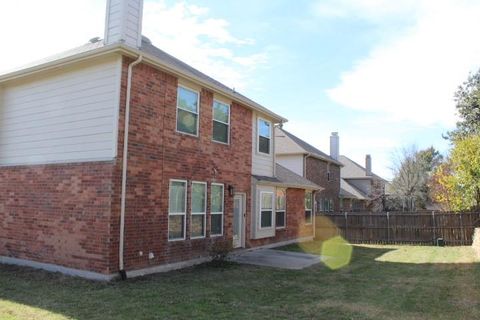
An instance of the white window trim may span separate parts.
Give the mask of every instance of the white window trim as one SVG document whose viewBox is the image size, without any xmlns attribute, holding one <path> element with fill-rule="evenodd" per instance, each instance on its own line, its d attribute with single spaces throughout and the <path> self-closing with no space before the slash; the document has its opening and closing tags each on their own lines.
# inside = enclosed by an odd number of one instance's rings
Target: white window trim
<svg viewBox="0 0 480 320">
<path fill-rule="evenodd" d="M 261 191 L 260 194 L 260 199 L 258 215 L 258 228 L 261 230 L 271 229 L 275 228 L 275 215 L 274 217 L 275 209 L 275 205 L 274 200 L 275 202 L 275 196 L 273 192 Z M 271 212 L 272 210 L 271 217 L 272 225 L 268 227 L 262 227 L 261 225 L 262 205 L 263 194 L 270 194 L 272 197 L 272 205 Z"/>
<path fill-rule="evenodd" d="M 228 123 L 222 122 L 224 121 L 216 120 L 214 119 L 213 112 L 214 105 L 212 103 L 212 141 L 216 143 L 227 145 L 230 145 L 231 122 L 231 104 L 225 102 L 218 99 L 214 99 L 213 102 L 213 103 L 217 102 L 228 106 Z M 213 136 L 213 122 L 218 122 L 224 124 L 228 126 L 228 132 L 227 130 L 228 137 L 226 138 L 228 138 L 226 143 L 222 141 L 215 140 Z"/>
<path fill-rule="evenodd" d="M 310 193 L 311 200 L 312 204 L 312 208 L 308 209 L 304 203 L 305 210 L 304 213 L 305 216 L 305 212 L 310 211 L 311 221 L 312 222 L 307 223 L 306 218 L 305 221 L 305 225 L 312 225 L 313 223 L 313 194 L 312 192 L 304 191 Z M 305 198 L 304 201 L 305 203 Z"/>
<path fill-rule="evenodd" d="M 276 229 L 286 229 L 287 224 L 286 217 L 287 198 L 286 195 L 286 189 L 281 189 L 284 190 L 285 196 L 285 209 L 275 210 L 275 220 L 276 222 L 276 213 L 279 212 L 284 212 L 284 225 L 282 226 L 277 226 L 275 222 L 275 225 Z M 275 197 L 276 199 L 276 196 Z"/>
<path fill-rule="evenodd" d="M 177 88 L 176 117 L 175 122 L 176 120 L 176 132 L 182 134 L 194 137 L 199 137 L 200 110 L 200 92 L 184 85 L 178 84 Z M 181 131 L 178 130 L 178 109 L 195 114 L 195 113 L 189 110 L 184 109 L 179 106 L 179 99 L 178 88 L 181 88 L 180 87 L 186 90 L 191 91 L 197 93 L 197 103 L 198 109 L 196 115 L 197 115 L 196 128 L 196 135 L 192 134 Z"/>
<path fill-rule="evenodd" d="M 215 215 L 220 215 L 222 216 L 221 221 L 221 233 L 219 234 L 213 234 L 211 231 L 212 230 L 211 225 L 212 225 L 211 221 L 212 221 L 210 217 L 210 235 L 212 237 L 219 237 L 223 236 L 224 232 L 224 221 L 225 201 L 225 188 L 224 184 L 220 183 L 212 183 L 211 186 L 221 186 L 222 188 L 222 212 L 210 212 L 210 216 Z M 212 192 L 211 191 L 210 201 L 211 203 L 212 193 Z"/>
<path fill-rule="evenodd" d="M 257 152 L 258 154 L 268 156 L 272 154 L 272 136 L 273 138 L 272 129 L 272 122 L 261 117 L 257 117 L 257 121 L 256 125 L 257 129 Z M 260 151 L 259 149 L 260 143 L 260 137 L 259 122 L 262 121 L 266 122 L 270 124 L 270 138 L 268 138 L 270 143 L 269 144 L 269 153 L 265 153 Z"/>
<path fill-rule="evenodd" d="M 168 214 L 168 229 L 167 235 L 169 243 L 170 242 L 180 241 L 184 241 L 186 238 L 186 223 L 187 204 L 188 190 L 188 181 L 186 180 L 174 179 L 170 179 L 169 182 L 168 198 L 169 204 L 170 206 L 170 187 L 172 182 L 181 182 L 185 184 L 185 212 L 183 213 L 170 213 L 170 207 L 169 205 Z M 184 216 L 184 220 L 183 227 L 184 227 L 183 234 L 183 238 L 170 239 L 169 234 L 170 230 L 169 225 L 170 227 L 170 218 L 169 220 L 170 215 L 182 215 Z"/>
<path fill-rule="evenodd" d="M 192 181 L 191 186 L 192 184 L 192 190 L 190 194 L 192 207 L 193 207 L 193 185 L 196 184 L 201 184 L 205 186 L 205 201 L 204 208 L 203 212 L 196 212 L 194 213 L 191 208 L 190 213 L 191 211 L 191 216 L 196 215 L 203 215 L 204 225 L 203 234 L 202 236 L 190 237 L 190 239 L 201 239 L 206 237 L 206 227 L 207 229 L 206 220 L 206 211 L 208 198 L 207 197 L 207 184 L 206 182 L 196 181 Z M 192 227 L 193 219 L 190 219 L 190 236 L 192 233 Z"/>
</svg>

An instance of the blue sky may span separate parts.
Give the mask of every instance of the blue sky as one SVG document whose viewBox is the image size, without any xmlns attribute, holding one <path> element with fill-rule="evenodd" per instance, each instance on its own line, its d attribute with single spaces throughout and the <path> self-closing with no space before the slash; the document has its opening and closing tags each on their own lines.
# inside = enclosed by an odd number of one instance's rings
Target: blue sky
<svg viewBox="0 0 480 320">
<path fill-rule="evenodd" d="M 287 0 L 195 1 L 145 0 L 143 32 L 154 44 L 289 119 L 286 129 L 327 152 L 330 132 L 339 131 L 341 152 L 362 164 L 365 154 L 372 154 L 374 171 L 387 178 L 392 177 L 389 168 L 394 151 L 415 143 L 420 148 L 432 145 L 444 152 L 450 146 L 440 135 L 453 128 L 456 120 L 453 96 L 456 87 L 480 66 L 480 44 L 477 33 L 480 28 L 480 2 L 471 0 L 329 0 L 293 1 Z M 0 4 L 0 26 L 4 43 L 11 43 L 12 50 L 4 54 L 0 69 L 7 69 L 84 43 L 93 36 L 103 36 L 105 1 L 91 0 L 18 0 Z"/>
</svg>

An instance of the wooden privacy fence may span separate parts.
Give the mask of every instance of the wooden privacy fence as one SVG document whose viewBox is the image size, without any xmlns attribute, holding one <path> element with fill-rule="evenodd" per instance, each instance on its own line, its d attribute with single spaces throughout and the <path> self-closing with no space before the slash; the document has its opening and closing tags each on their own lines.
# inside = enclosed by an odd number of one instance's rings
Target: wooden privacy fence
<svg viewBox="0 0 480 320">
<path fill-rule="evenodd" d="M 404 212 L 386 213 L 358 213 L 331 213 L 318 215 L 316 221 L 316 233 L 317 237 L 332 233 L 332 225 L 319 217 L 327 217 L 336 227 L 336 233 L 341 235 L 347 240 L 352 243 L 404 244 L 420 244 L 429 245 L 436 244 L 438 238 L 443 238 L 446 245 L 471 245 L 475 227 L 480 227 L 480 212 L 464 213 L 420 213 L 414 212 L 408 213 Z"/>
</svg>

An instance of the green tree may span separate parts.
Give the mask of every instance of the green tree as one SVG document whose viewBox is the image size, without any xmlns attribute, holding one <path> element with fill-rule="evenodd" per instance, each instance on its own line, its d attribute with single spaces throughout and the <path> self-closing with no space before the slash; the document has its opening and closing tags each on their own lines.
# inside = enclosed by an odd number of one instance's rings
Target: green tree
<svg viewBox="0 0 480 320">
<path fill-rule="evenodd" d="M 460 118 L 456 125 L 456 129 L 447 133 L 447 138 L 453 141 L 457 139 L 466 137 L 470 135 L 476 135 L 480 134 L 480 69 L 474 74 L 470 74 L 467 80 L 461 85 L 459 87 L 454 95 L 455 99 L 457 112 Z"/>
<path fill-rule="evenodd" d="M 462 199 L 462 209 L 473 209 L 480 210 L 480 135 L 472 135 L 465 138 L 455 140 L 453 149 L 451 153 L 451 160 L 456 181 L 456 187 L 460 191 L 460 195 Z"/>
</svg>

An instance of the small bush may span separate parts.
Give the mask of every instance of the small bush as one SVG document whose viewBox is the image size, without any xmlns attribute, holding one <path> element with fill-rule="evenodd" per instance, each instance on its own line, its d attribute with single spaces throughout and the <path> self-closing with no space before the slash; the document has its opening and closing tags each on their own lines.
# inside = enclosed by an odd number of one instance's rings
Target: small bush
<svg viewBox="0 0 480 320">
<path fill-rule="evenodd" d="M 231 241 L 217 241 L 213 243 L 212 243 L 210 247 L 209 252 L 211 259 L 211 265 L 216 266 L 225 266 L 229 264 L 227 260 L 228 255 L 233 249 L 233 247 Z"/>
</svg>

